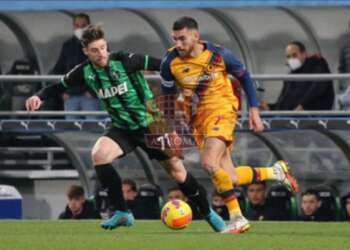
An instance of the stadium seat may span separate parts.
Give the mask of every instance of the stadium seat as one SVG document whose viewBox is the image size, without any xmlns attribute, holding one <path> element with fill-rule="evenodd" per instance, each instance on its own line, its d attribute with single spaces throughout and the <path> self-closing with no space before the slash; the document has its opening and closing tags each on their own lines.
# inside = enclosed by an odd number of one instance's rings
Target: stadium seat
<svg viewBox="0 0 350 250">
<path fill-rule="evenodd" d="M 347 201 L 350 197 L 350 193 L 349 193 L 345 195 L 341 198 L 341 219 L 343 220 L 347 220 L 347 222 L 350 218 L 350 216 L 347 214 L 346 209 L 346 205 Z"/>
<path fill-rule="evenodd" d="M 315 188 L 318 192 L 319 195 L 322 202 L 322 204 L 320 208 L 322 214 L 329 220 L 340 220 L 341 218 L 342 211 L 341 206 L 341 202 L 339 196 L 338 196 L 336 191 L 329 187 L 325 186 L 319 186 Z"/>
<path fill-rule="evenodd" d="M 279 184 L 277 185 L 267 186 L 267 190 L 266 199 L 271 209 L 267 211 L 275 211 L 272 220 L 293 220 L 297 218 L 297 205 L 295 196 L 284 186 Z M 245 210 L 244 210 L 247 215 L 252 213 L 252 205 L 247 197 L 245 200 Z"/>
<path fill-rule="evenodd" d="M 40 89 L 42 83 L 31 83 L 27 82 L 25 83 L 19 82 L 21 83 L 8 83 L 10 87 L 9 90 L 11 105 L 11 110 L 24 110 L 24 105 L 26 98 L 30 96 Z M 34 75 L 38 74 L 38 70 L 29 61 L 25 60 L 16 60 L 13 64 L 10 70 L 7 74 L 14 75 Z"/>
<path fill-rule="evenodd" d="M 295 196 L 284 186 L 280 185 L 274 185 L 276 186 L 271 186 L 268 193 L 267 198 L 270 199 L 275 206 L 278 207 L 286 213 L 286 219 L 292 220 L 297 218 L 298 210 Z"/>
<path fill-rule="evenodd" d="M 137 200 L 137 204 L 134 209 L 133 211 L 135 218 L 140 219 L 159 219 L 160 217 L 160 208 L 161 198 L 162 196 L 160 190 L 153 184 L 142 184 L 139 188 L 138 194 L 136 200 Z"/>
</svg>

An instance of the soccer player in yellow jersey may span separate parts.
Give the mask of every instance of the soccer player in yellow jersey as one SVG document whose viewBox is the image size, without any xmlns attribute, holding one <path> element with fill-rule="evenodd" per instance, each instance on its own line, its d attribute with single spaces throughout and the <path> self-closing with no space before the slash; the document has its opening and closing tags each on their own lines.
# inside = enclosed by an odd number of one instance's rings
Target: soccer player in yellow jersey
<svg viewBox="0 0 350 250">
<path fill-rule="evenodd" d="M 229 50 L 205 41 L 201 41 L 196 20 L 190 17 L 181 17 L 173 25 L 172 36 L 175 46 L 169 50 L 163 59 L 161 69 L 163 94 L 174 94 L 178 87 L 182 99 L 186 118 L 191 127 L 194 139 L 201 152 L 201 164 L 210 175 L 217 192 L 223 197 L 230 214 L 230 221 L 225 232 L 232 233 L 241 233 L 247 231 L 250 227 L 249 222 L 242 216 L 238 201 L 233 190 L 234 185 L 244 185 L 255 181 L 276 180 L 280 181 L 293 191 L 298 191 L 297 181 L 290 174 L 287 164 L 283 161 L 279 161 L 271 167 L 255 168 L 244 166 L 234 168 L 231 157 L 233 133 L 237 117 L 238 99 L 233 95 L 229 73 L 240 81 L 248 99 L 249 105 L 249 127 L 255 132 L 261 132 L 264 128 L 259 113 L 255 87 L 253 82 L 248 72 Z"/>
</svg>

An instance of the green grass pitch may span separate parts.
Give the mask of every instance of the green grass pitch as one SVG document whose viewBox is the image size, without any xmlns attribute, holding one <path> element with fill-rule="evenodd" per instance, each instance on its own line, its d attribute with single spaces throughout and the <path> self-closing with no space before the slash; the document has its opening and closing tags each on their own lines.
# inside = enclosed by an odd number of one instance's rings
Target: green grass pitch
<svg viewBox="0 0 350 250">
<path fill-rule="evenodd" d="M 142 250 L 146 249 L 155 250 L 192 250 L 196 249 L 203 250 L 241 250 L 245 249 L 254 250 L 266 249 L 271 250 L 277 249 L 286 250 L 293 249 L 318 250 L 322 249 L 333 250 L 350 249 L 350 223 L 314 223 L 292 222 L 254 222 L 250 231 L 240 235 L 224 235 L 213 233 L 205 222 L 193 222 L 187 229 L 175 231 L 168 229 L 159 221 L 136 221 L 135 225 L 129 228 L 119 228 L 112 231 L 105 231 L 99 227 L 99 221 L 23 221 L 0 221 L 0 250 L 7 250 L 54 250 L 58 249 L 71 250 L 94 250 L 105 249 Z"/>
</svg>

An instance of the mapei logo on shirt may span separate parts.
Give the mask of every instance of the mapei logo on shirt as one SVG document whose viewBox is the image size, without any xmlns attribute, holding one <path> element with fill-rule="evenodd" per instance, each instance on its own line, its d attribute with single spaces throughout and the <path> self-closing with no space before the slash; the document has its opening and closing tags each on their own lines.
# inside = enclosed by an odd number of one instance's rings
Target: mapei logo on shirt
<svg viewBox="0 0 350 250">
<path fill-rule="evenodd" d="M 122 95 L 128 91 L 127 83 L 125 82 L 121 84 L 120 84 L 117 86 L 113 86 L 109 88 L 103 89 L 99 89 L 97 93 L 99 98 L 104 99 L 112 97 L 118 95 Z"/>
</svg>

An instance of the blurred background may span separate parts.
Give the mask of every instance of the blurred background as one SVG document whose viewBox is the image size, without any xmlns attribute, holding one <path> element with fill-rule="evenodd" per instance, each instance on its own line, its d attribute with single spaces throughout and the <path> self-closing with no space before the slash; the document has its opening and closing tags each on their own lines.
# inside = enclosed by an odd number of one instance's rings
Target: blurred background
<svg viewBox="0 0 350 250">
<path fill-rule="evenodd" d="M 3 75 L 63 75 L 54 71 L 65 41 L 74 35 L 74 16 L 78 13 L 86 13 L 93 23 L 103 23 L 111 51 L 127 51 L 151 55 L 160 59 L 171 45 L 171 24 L 180 16 L 192 16 L 198 21 L 202 39 L 214 42 L 230 49 L 253 75 L 290 75 L 285 56 L 286 47 L 290 41 L 300 41 L 305 45 L 308 55 L 318 55 L 327 60 L 330 72 L 337 75 L 347 73 L 346 64 L 350 57 L 346 48 L 349 44 L 350 1 L 266 1 L 47 1 L 0 1 L 0 67 Z M 87 198 L 94 200 L 101 211 L 107 207 L 104 194 L 96 183 L 90 156 L 91 147 L 102 132 L 104 120 L 95 122 L 93 130 L 87 126 L 80 130 L 72 122 L 62 121 L 62 128 L 58 121 L 55 128 L 49 131 L 47 122 L 60 120 L 54 112 L 62 110 L 58 104 L 61 100 L 54 100 L 43 109 L 52 112 L 51 117 L 30 116 L 13 113 L 24 109 L 24 99 L 51 82 L 44 80 L 25 82 L 18 81 L 11 82 L 0 77 L 0 131 L 0 185 L 4 185 L 0 197 L 0 219 L 1 215 L 1 200 L 6 198 L 6 185 L 14 186 L 21 195 L 15 196 L 11 191 L 8 196 L 21 197 L 21 207 L 18 218 L 35 219 L 56 219 L 67 203 L 66 191 L 71 184 L 83 186 Z M 339 98 L 350 98 L 345 95 L 348 85 L 347 80 L 335 78 L 332 85 L 336 97 L 331 108 L 320 114 L 310 112 L 301 118 L 292 114 L 283 117 L 284 125 L 271 125 L 274 120 L 278 121 L 282 116 L 277 113 L 268 116 L 267 121 L 272 127 L 260 135 L 253 134 L 242 127 L 237 128 L 233 159 L 237 165 L 270 166 L 277 160 L 283 159 L 289 162 L 303 190 L 316 189 L 323 202 L 326 212 L 332 211 L 334 220 L 348 218 L 346 214 L 346 202 L 350 189 L 350 152 L 349 113 Z M 141 149 L 113 163 L 123 178 L 132 177 L 141 191 L 136 192 L 142 198 L 142 190 L 148 190 L 151 197 L 156 197 L 157 202 L 166 200 L 167 190 L 174 184 L 157 163 L 149 160 Z M 266 193 L 267 197 L 286 204 L 286 212 L 295 220 L 301 213 L 301 196 L 280 192 L 273 192 L 276 184 L 270 184 Z M 283 80 L 269 80 L 257 80 L 260 101 L 273 104 L 277 101 L 283 87 Z M 185 165 L 208 189 L 208 198 L 213 192 L 209 179 L 200 166 L 198 151 L 194 148 L 188 148 L 185 157 Z M 245 210 L 252 209 L 246 187 L 237 190 Z M 37 128 L 24 129 L 25 125 L 33 119 L 38 122 Z M 292 121 L 307 120 L 311 117 L 311 122 L 292 127 Z M 321 122 L 326 122 L 330 126 L 323 126 Z M 155 83 L 153 89 L 158 91 Z M 152 78 L 151 83 L 158 81 Z"/>
</svg>

